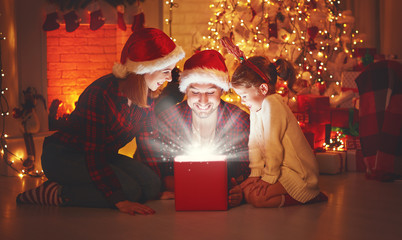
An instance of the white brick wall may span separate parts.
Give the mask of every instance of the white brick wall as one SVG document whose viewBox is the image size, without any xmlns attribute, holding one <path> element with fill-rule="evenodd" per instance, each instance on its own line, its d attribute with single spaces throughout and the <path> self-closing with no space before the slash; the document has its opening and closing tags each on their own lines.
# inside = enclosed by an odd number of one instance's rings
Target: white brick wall
<svg viewBox="0 0 402 240">
<path fill-rule="evenodd" d="M 192 44 L 193 35 L 198 31 L 201 35 L 206 35 L 208 31 L 208 22 L 213 15 L 213 13 L 209 6 L 214 0 L 174 0 L 174 2 L 178 4 L 178 8 L 173 8 L 172 21 L 172 37 L 176 39 L 176 43 L 181 46 L 182 46 L 186 53 L 185 59 L 178 64 L 182 68 L 184 61 L 192 55 L 194 51 Z M 164 10 L 164 19 L 169 18 L 169 7 L 165 3 Z M 164 31 L 169 34 L 169 28 L 168 24 L 164 24 Z"/>
</svg>

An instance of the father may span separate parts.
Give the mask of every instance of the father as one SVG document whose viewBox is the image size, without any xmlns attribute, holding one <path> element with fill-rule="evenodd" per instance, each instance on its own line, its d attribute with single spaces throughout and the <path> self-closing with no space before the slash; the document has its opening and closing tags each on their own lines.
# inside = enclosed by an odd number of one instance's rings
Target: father
<svg viewBox="0 0 402 240">
<path fill-rule="evenodd" d="M 157 118 L 157 130 L 159 137 L 153 140 L 151 136 L 142 136 L 137 139 L 138 154 L 142 160 L 152 168 L 161 178 L 164 185 L 163 193 L 161 198 L 167 198 L 174 197 L 173 162 L 175 156 L 185 153 L 188 148 L 199 146 L 212 148 L 215 154 L 223 154 L 227 156 L 228 174 L 232 187 L 229 193 L 229 206 L 239 205 L 242 199 L 241 189 L 236 184 L 249 175 L 248 158 L 249 115 L 238 107 L 221 100 L 223 93 L 229 89 L 229 77 L 227 68 L 221 54 L 214 50 L 205 50 L 195 54 L 185 62 L 184 69 L 180 76 L 180 91 L 186 94 L 186 100 L 162 112 Z"/>
</svg>

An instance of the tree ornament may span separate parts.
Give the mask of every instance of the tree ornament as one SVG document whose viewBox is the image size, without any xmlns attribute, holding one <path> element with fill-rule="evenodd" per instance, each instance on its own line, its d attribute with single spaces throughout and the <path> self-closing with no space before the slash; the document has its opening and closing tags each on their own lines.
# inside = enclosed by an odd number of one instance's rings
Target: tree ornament
<svg viewBox="0 0 402 240">
<path fill-rule="evenodd" d="M 66 26 L 66 31 L 68 32 L 72 32 L 76 30 L 79 27 L 81 19 L 80 20 L 74 9 L 63 16 Z"/>
<path fill-rule="evenodd" d="M 57 11 L 47 14 L 45 21 L 42 27 L 44 31 L 52 31 L 58 29 L 60 26 L 58 18 L 59 18 Z"/>
<path fill-rule="evenodd" d="M 319 30 L 317 26 L 312 26 L 314 27 L 309 27 L 307 30 L 309 36 L 308 45 L 309 50 L 311 50 L 312 51 L 317 49 L 316 46 L 317 45 L 314 41 L 314 40 L 316 37 L 318 33 L 318 29 Z"/>
<path fill-rule="evenodd" d="M 141 13 L 134 15 L 133 19 L 132 28 L 131 28 L 133 32 L 135 32 L 144 28 L 145 20 L 144 14 L 142 11 Z"/>
<path fill-rule="evenodd" d="M 124 19 L 124 15 L 125 9 L 124 5 L 119 5 L 116 7 L 117 11 L 117 18 L 118 16 L 117 20 L 118 26 L 121 30 L 126 31 L 127 27 L 126 29 L 126 24 Z"/>
<path fill-rule="evenodd" d="M 278 36 L 278 32 L 277 25 L 276 21 L 273 21 L 269 23 L 268 28 L 268 35 L 270 39 L 272 37 L 277 38 Z"/>
</svg>

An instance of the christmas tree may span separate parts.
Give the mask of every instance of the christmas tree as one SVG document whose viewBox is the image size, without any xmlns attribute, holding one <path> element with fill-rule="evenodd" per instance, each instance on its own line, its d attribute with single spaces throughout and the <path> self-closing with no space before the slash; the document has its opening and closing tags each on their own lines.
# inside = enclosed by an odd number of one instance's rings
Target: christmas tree
<svg viewBox="0 0 402 240">
<path fill-rule="evenodd" d="M 299 90 L 307 90 L 314 93 L 321 94 L 332 85 L 332 89 L 339 85 L 341 71 L 354 65 L 356 61 L 353 57 L 354 48 L 362 41 L 361 36 L 354 28 L 354 19 L 350 11 L 340 11 L 340 1 L 336 0 L 226 0 L 219 0 L 209 5 L 215 15 L 209 21 L 208 35 L 202 37 L 194 48 L 198 50 L 209 49 L 215 49 L 221 52 L 225 57 L 229 68 L 233 70 L 237 63 L 236 59 L 224 50 L 219 41 L 224 36 L 229 37 L 248 57 L 256 55 L 263 55 L 274 61 L 279 58 L 284 58 L 294 63 L 298 73 L 299 85 Z"/>
</svg>

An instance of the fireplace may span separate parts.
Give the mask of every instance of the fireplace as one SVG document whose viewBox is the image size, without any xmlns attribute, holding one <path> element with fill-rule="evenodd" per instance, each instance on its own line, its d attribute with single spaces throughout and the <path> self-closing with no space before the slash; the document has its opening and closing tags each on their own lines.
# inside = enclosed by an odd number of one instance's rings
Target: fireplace
<svg viewBox="0 0 402 240">
<path fill-rule="evenodd" d="M 47 101 L 49 107 L 53 100 L 58 99 L 62 101 L 59 108 L 58 116 L 71 113 L 79 96 L 88 85 L 98 78 L 111 72 L 113 64 L 120 60 L 121 49 L 131 33 L 131 29 L 129 25 L 126 31 L 120 30 L 116 24 L 106 24 L 96 31 L 90 30 L 89 24 L 82 24 L 73 32 L 66 32 L 64 24 L 57 30 L 47 32 L 47 89 L 48 97 Z"/>
</svg>

